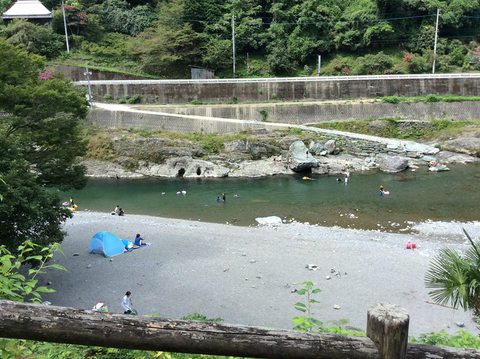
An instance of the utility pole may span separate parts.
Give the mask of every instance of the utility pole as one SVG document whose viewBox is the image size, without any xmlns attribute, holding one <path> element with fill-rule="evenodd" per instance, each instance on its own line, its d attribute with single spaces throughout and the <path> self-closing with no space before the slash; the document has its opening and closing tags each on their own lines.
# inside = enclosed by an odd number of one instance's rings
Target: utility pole
<svg viewBox="0 0 480 359">
<path fill-rule="evenodd" d="M 232 16 L 231 24 L 232 28 L 232 45 L 233 71 L 233 76 L 235 79 L 236 75 L 236 59 L 235 40 L 235 17 L 233 14 Z"/>
<path fill-rule="evenodd" d="M 437 11 L 436 20 L 435 34 L 434 49 L 432 72 L 432 74 L 435 74 L 436 58 L 437 43 L 438 37 L 438 32 L 439 18 L 440 10 L 438 7 Z"/>
<path fill-rule="evenodd" d="M 86 66 L 86 70 L 84 73 L 87 79 L 88 91 L 88 101 L 89 105 L 92 105 L 93 102 L 92 99 L 91 85 L 90 80 L 90 75 L 92 75 L 92 72 L 89 71 L 88 66 L 87 64 Z"/>
<path fill-rule="evenodd" d="M 61 0 L 62 9 L 63 15 L 64 29 L 65 33 L 65 37 L 67 53 L 69 53 L 70 52 L 69 45 L 68 35 L 67 26 L 65 10 L 64 4 L 64 0 Z"/>
<path fill-rule="evenodd" d="M 317 76 L 320 76 L 321 66 L 321 55 L 318 55 L 318 61 L 317 72 Z"/>
</svg>

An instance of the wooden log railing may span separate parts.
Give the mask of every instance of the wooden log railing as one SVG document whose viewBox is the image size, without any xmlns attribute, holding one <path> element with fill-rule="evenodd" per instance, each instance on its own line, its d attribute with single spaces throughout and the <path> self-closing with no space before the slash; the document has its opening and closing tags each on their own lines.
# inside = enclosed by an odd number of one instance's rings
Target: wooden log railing
<svg viewBox="0 0 480 359">
<path fill-rule="evenodd" d="M 367 332 L 370 338 L 354 337 L 331 334 L 313 334 L 244 326 L 183 321 L 148 317 L 101 313 L 62 307 L 38 305 L 0 300 L 0 337 L 108 347 L 220 355 L 229 355 L 262 358 L 364 358 L 480 358 L 480 351 L 469 349 L 459 349 L 419 345 L 407 345 L 408 331 L 408 315 L 397 306 L 381 305 L 369 309 Z"/>
</svg>

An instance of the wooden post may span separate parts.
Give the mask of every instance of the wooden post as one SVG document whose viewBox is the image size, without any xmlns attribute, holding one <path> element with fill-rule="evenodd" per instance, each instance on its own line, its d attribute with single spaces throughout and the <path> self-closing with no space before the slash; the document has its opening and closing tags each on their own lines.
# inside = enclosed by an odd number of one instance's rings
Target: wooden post
<svg viewBox="0 0 480 359">
<path fill-rule="evenodd" d="M 369 308 L 367 316 L 367 336 L 377 345 L 382 359 L 405 359 L 407 354 L 409 316 L 406 310 L 396 305 L 388 304 L 378 304 Z"/>
</svg>

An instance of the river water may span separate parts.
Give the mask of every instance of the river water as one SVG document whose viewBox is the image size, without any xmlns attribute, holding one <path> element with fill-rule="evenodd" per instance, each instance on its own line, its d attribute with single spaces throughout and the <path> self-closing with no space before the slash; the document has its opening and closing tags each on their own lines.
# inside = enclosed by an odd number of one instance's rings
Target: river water
<svg viewBox="0 0 480 359">
<path fill-rule="evenodd" d="M 288 221 L 294 220 L 314 224 L 364 229 L 378 229 L 395 232 L 407 231 L 410 223 L 429 220 L 442 221 L 472 221 L 480 219 L 480 165 L 456 165 L 449 172 L 429 173 L 426 167 L 397 174 L 372 173 L 351 175 L 348 184 L 338 182 L 336 176 L 311 176 L 312 180 L 303 180 L 301 176 L 278 176 L 254 179 L 163 179 L 153 178 L 137 180 L 91 179 L 84 189 L 66 194 L 74 196 L 80 210 L 111 211 L 117 204 L 124 208 L 126 214 L 139 214 L 241 225 L 254 225 L 256 217 L 277 216 Z M 379 192 L 380 185 L 390 192 L 389 196 L 380 197 Z M 226 194 L 226 201 L 217 202 L 217 195 Z M 186 191 L 185 195 L 176 192 Z"/>
</svg>

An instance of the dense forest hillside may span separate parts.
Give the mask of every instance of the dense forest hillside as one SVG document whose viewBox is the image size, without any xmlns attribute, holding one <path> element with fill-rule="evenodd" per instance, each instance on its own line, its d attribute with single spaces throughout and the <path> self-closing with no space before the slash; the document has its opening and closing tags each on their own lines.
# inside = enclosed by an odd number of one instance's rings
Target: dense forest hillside
<svg viewBox="0 0 480 359">
<path fill-rule="evenodd" d="M 54 11 L 52 26 L 38 25 L 23 21 L 3 22 L 0 28 L 0 34 L 11 43 L 25 46 L 29 51 L 46 56 L 51 61 L 104 67 L 121 71 L 147 74 L 158 77 L 189 77 L 189 64 L 215 69 L 217 77 L 232 77 L 232 20 L 235 30 L 237 76 L 316 75 L 318 54 L 322 56 L 322 74 L 331 75 L 402 73 L 431 73 L 437 9 L 440 9 L 436 72 L 469 71 L 480 70 L 477 56 L 480 52 L 477 41 L 480 18 L 480 0 L 214 0 L 65 0 L 72 52 L 67 56 L 65 52 L 62 14 L 59 0 L 44 0 L 43 4 Z M 0 10 L 6 10 L 14 0 L 0 0 Z"/>
</svg>

